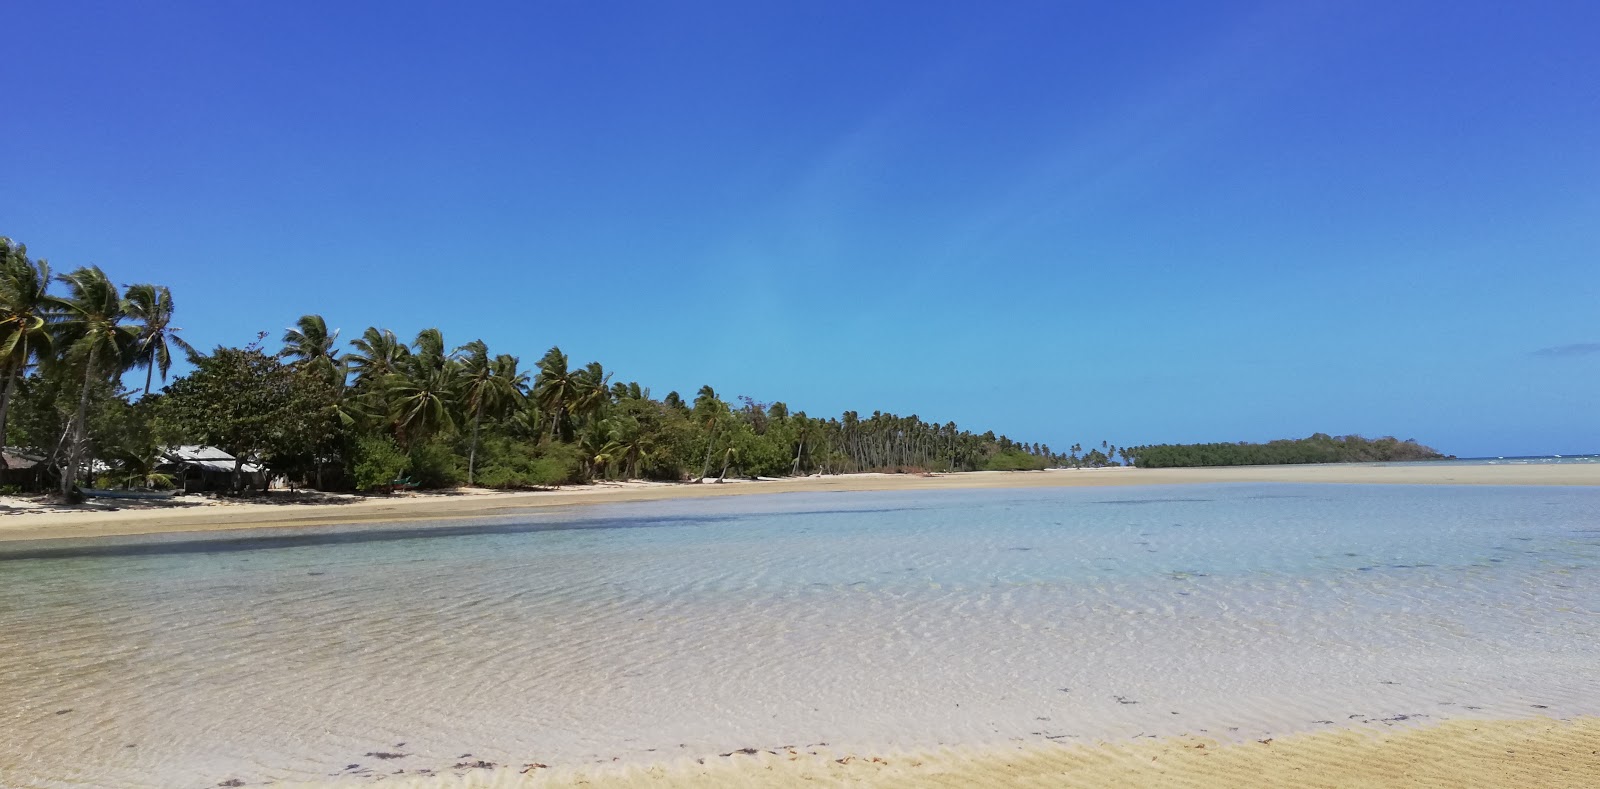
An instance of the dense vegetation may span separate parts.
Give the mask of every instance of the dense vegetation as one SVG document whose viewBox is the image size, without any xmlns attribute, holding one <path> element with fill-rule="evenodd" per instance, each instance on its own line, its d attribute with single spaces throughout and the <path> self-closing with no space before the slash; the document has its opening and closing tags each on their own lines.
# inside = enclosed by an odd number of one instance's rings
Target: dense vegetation
<svg viewBox="0 0 1600 789">
<path fill-rule="evenodd" d="M 1217 466 L 1397 461 L 1441 459 L 1444 455 L 1411 439 L 1402 441 L 1392 437 L 1369 439 L 1354 435 L 1337 437 L 1319 433 L 1305 439 L 1277 440 L 1262 444 L 1248 443 L 1227 443 L 1141 446 L 1127 450 L 1135 465 L 1142 468 L 1197 466 Z"/>
<path fill-rule="evenodd" d="M 158 472 L 165 446 L 203 443 L 266 464 L 276 476 L 321 489 L 380 489 L 402 477 L 427 488 L 462 484 L 512 488 L 616 478 L 675 480 L 723 476 L 927 470 L 1032 469 L 1070 462 L 1104 465 L 1117 450 L 1104 442 L 1087 456 L 1053 454 L 1047 446 L 881 412 L 817 419 L 784 404 L 739 397 L 730 401 L 705 385 L 690 400 L 673 391 L 658 399 L 640 383 L 619 381 L 597 361 L 579 366 L 553 347 L 529 369 L 514 355 L 494 353 L 480 340 L 452 347 L 437 328 L 424 329 L 407 342 L 390 329 L 370 327 L 345 347 L 321 316 L 307 314 L 281 336 L 281 349 L 269 350 L 265 332 L 246 345 L 199 352 L 183 341 L 173 322 L 174 301 L 167 287 L 139 284 L 120 289 L 96 266 L 60 275 L 8 239 L 0 239 L 0 432 L 6 446 L 41 457 L 67 494 L 92 470 L 99 483 L 160 486 L 171 482 Z M 161 390 L 176 354 L 186 354 L 194 369 Z M 132 370 L 144 371 L 144 387 L 128 390 L 122 380 Z"/>
</svg>

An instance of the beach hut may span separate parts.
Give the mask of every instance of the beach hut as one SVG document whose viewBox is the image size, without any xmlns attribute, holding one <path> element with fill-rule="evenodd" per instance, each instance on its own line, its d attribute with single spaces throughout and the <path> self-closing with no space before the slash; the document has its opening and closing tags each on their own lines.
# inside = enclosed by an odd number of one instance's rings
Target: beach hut
<svg viewBox="0 0 1600 789">
<path fill-rule="evenodd" d="M 47 467 L 43 457 L 8 449 L 0 453 L 4 462 L 0 472 L 0 487 L 12 487 L 27 492 L 34 492 L 44 488 L 44 474 Z"/>
<path fill-rule="evenodd" d="M 157 467 L 158 471 L 172 475 L 175 485 L 185 493 L 231 490 L 237 459 L 232 455 L 215 447 L 200 445 L 185 445 L 169 448 L 163 452 L 166 462 Z M 239 470 L 241 475 L 240 484 L 248 489 L 265 490 L 267 482 L 266 468 L 260 463 L 247 458 Z"/>
</svg>

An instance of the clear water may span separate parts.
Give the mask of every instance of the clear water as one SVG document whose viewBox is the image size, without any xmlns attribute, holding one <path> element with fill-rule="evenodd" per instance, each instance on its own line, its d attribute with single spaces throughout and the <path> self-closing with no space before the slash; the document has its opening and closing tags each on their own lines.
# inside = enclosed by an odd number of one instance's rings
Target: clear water
<svg viewBox="0 0 1600 789">
<path fill-rule="evenodd" d="M 794 744 L 870 750 L 998 741 L 1082 741 L 1188 733 L 1247 738 L 1359 723 L 1377 726 L 1454 717 L 1600 714 L 1600 491 L 1585 488 L 1243 485 L 773 495 L 588 507 L 429 529 L 397 526 L 278 531 L 248 539 L 148 538 L 92 543 L 0 547 L 0 786 L 184 786 L 341 776 L 358 783 L 395 770 L 446 769 L 466 754 L 503 764 L 650 761 Z"/>
</svg>

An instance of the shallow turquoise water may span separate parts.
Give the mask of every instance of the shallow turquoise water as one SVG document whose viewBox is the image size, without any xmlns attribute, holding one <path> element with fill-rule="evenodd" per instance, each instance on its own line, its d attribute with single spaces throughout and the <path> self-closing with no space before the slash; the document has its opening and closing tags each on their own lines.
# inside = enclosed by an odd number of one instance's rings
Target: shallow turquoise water
<svg viewBox="0 0 1600 789">
<path fill-rule="evenodd" d="M 505 763 L 644 760 L 813 741 L 868 748 L 1017 739 L 1110 738 L 1204 731 L 1219 736 L 1256 736 L 1348 722 L 1600 712 L 1600 491 L 1580 488 L 1240 484 L 911 493 L 792 494 L 586 507 L 427 529 L 387 526 L 282 532 L 237 541 L 180 537 L 0 549 L 0 730 L 22 733 L 0 744 L 0 784 L 208 786 L 231 776 L 253 781 L 446 766 L 463 752 Z M 364 754 L 399 749 L 408 756 L 379 766 Z"/>
</svg>

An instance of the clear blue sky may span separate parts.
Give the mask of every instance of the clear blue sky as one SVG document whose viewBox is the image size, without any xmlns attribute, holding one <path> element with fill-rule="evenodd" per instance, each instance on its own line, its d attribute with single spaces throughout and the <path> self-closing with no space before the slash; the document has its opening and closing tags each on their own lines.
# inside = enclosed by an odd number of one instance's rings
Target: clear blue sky
<svg viewBox="0 0 1600 789">
<path fill-rule="evenodd" d="M 783 401 L 816 415 L 884 409 L 1055 444 L 1266 439 L 1317 432 L 1410 435 L 1459 455 L 1600 452 L 1600 4 L 1591 2 L 933 3 L 793 3 L 13 2 L 2 7 L 4 122 L 0 129 L 0 229 L 61 269 L 93 262 L 120 280 L 170 284 L 187 337 L 198 345 L 241 344 L 318 311 L 350 338 L 372 323 L 407 334 L 437 324 L 453 345 L 478 337 L 531 363 L 552 344 L 664 393 L 712 383 L 720 393 Z"/>
</svg>

